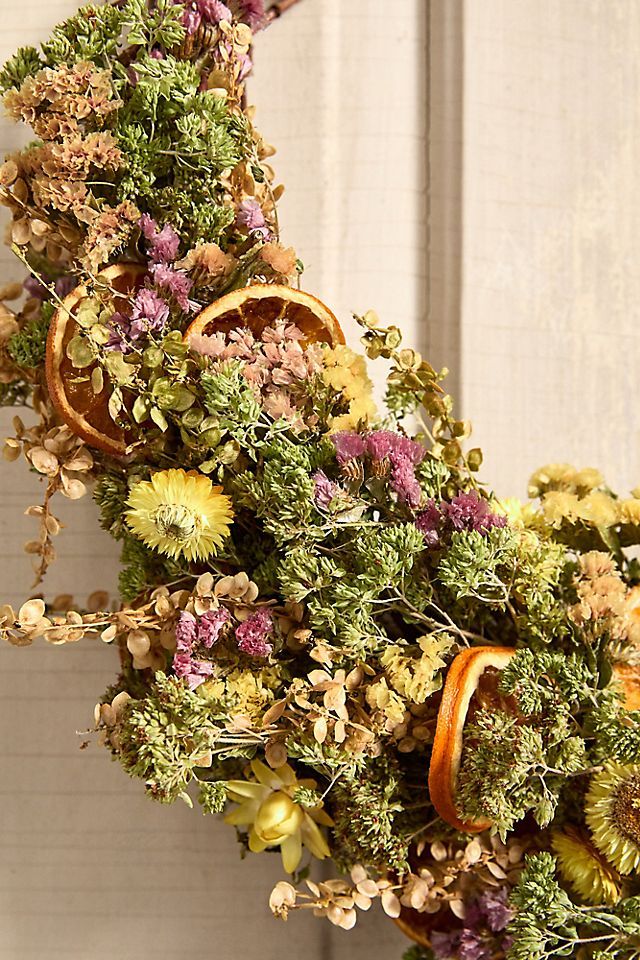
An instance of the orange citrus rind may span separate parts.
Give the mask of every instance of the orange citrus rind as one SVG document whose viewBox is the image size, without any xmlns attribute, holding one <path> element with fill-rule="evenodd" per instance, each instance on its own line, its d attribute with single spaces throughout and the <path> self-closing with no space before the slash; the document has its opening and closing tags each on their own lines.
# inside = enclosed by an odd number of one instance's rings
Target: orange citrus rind
<svg viewBox="0 0 640 960">
<path fill-rule="evenodd" d="M 88 445 L 116 457 L 123 457 L 127 451 L 125 431 L 111 418 L 108 407 L 112 387 L 105 373 L 102 389 L 96 394 L 92 388 L 90 375 L 93 365 L 80 371 L 72 363 L 66 353 L 67 345 L 79 328 L 74 315 L 81 303 L 91 295 L 86 285 L 80 285 L 69 293 L 52 317 L 47 339 L 45 367 L 47 385 L 52 402 L 57 412 L 75 434 L 81 437 Z M 117 304 L 118 293 L 125 300 L 139 287 L 146 272 L 142 265 L 125 263 L 110 266 L 98 274 L 97 278 L 115 291 L 114 298 Z"/>
<path fill-rule="evenodd" d="M 457 829 L 469 833 L 481 832 L 491 826 L 491 821 L 485 819 L 477 820 L 464 819 L 460 814 L 456 802 L 457 780 L 462 757 L 464 728 L 472 698 L 477 690 L 486 669 L 502 670 L 515 652 L 513 648 L 484 646 L 464 650 L 456 656 L 447 674 L 439 710 L 428 779 L 431 801 L 441 818 Z"/>
<path fill-rule="evenodd" d="M 345 343 L 345 337 L 336 317 L 322 302 L 310 294 L 284 285 L 268 284 L 255 284 L 230 292 L 206 307 L 196 316 L 184 335 L 184 341 L 188 343 L 194 335 L 212 335 L 218 332 L 226 333 L 245 326 L 258 338 L 264 329 L 280 320 L 296 325 L 304 335 L 304 343 L 325 342 L 332 346 Z"/>
</svg>

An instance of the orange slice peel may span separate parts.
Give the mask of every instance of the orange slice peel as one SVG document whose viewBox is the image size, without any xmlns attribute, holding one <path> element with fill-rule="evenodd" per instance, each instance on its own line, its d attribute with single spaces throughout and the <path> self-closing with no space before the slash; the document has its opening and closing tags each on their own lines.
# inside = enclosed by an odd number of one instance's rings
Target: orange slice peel
<svg viewBox="0 0 640 960">
<path fill-rule="evenodd" d="M 82 438 L 87 444 L 115 457 L 123 457 L 127 450 L 125 431 L 110 417 L 108 406 L 112 388 L 106 372 L 102 388 L 97 394 L 93 389 L 90 376 L 96 363 L 79 371 L 66 354 L 67 346 L 80 328 L 74 317 L 82 303 L 92 295 L 88 286 L 80 285 L 70 292 L 53 315 L 48 334 L 45 365 L 48 390 L 56 411 L 74 433 Z M 98 279 L 113 291 L 114 305 L 117 311 L 141 285 L 146 272 L 144 267 L 134 264 L 116 264 L 98 274 Z"/>
<path fill-rule="evenodd" d="M 256 284 L 230 292 L 203 309 L 195 318 L 185 333 L 184 339 L 188 344 L 193 336 L 210 336 L 219 332 L 226 334 L 235 329 L 246 327 L 258 338 L 264 329 L 281 320 L 298 327 L 304 335 L 304 343 L 325 342 L 333 346 L 346 343 L 344 334 L 334 314 L 319 300 L 310 294 L 284 285 L 268 284 Z"/>
<path fill-rule="evenodd" d="M 491 820 L 467 820 L 461 815 L 456 803 L 457 780 L 462 757 L 464 738 L 464 729 L 473 697 L 480 688 L 487 671 L 500 671 L 505 667 L 515 652 L 513 648 L 485 646 L 464 650 L 456 656 L 447 674 L 439 710 L 428 779 L 431 801 L 441 818 L 457 829 L 469 833 L 476 833 L 491 827 Z"/>
<path fill-rule="evenodd" d="M 637 666 L 619 663 L 613 667 L 613 679 L 619 686 L 622 697 L 622 706 L 627 711 L 636 711 L 640 710 L 640 670 Z"/>
</svg>

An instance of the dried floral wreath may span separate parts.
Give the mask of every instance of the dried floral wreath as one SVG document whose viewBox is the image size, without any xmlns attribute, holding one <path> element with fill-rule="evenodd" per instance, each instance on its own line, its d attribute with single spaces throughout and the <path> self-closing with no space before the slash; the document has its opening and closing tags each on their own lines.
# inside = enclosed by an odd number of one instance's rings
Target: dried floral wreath
<svg viewBox="0 0 640 960">
<path fill-rule="evenodd" d="M 462 449 L 470 427 L 455 417 L 438 373 L 371 311 L 359 318 L 368 359 L 383 358 L 390 369 L 384 407 L 377 411 L 364 358 L 346 345 L 337 318 L 297 283 L 303 264 L 279 239 L 271 149 L 256 131 L 243 92 L 254 31 L 266 22 L 259 0 L 125 0 L 81 9 L 39 48 L 21 49 L 0 74 L 6 109 L 33 129 L 36 139 L 0 166 L 0 197 L 12 216 L 10 243 L 30 273 L 24 286 L 4 286 L 0 311 L 0 397 L 3 404 L 29 407 L 37 419 L 27 428 L 19 417 L 4 452 L 11 461 L 22 455 L 47 484 L 43 504 L 29 509 L 40 531 L 28 545 L 40 581 L 52 559 L 60 525 L 50 508 L 55 492 L 76 500 L 91 486 L 104 528 L 122 544 L 121 603 L 116 610 L 100 592 L 80 611 L 69 598 L 0 608 L 0 634 L 12 644 L 75 642 L 91 634 L 119 647 L 122 672 L 96 708 L 96 731 L 110 752 L 161 803 L 196 798 L 205 813 L 224 814 L 250 852 L 279 851 L 287 875 L 271 892 L 270 907 L 278 917 L 305 908 L 348 930 L 376 899 L 416 942 L 408 958 L 463 959 L 640 958 L 640 566 L 628 548 L 640 544 L 640 491 L 620 500 L 595 470 L 552 464 L 531 478 L 529 503 L 499 502 L 477 482 L 481 451 Z M 308 861 L 331 857 L 337 879 L 312 880 Z"/>
</svg>

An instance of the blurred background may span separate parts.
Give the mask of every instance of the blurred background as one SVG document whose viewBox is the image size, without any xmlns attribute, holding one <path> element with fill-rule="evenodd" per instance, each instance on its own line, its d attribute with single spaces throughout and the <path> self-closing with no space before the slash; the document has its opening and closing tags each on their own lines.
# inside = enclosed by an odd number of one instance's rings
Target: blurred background
<svg viewBox="0 0 640 960">
<path fill-rule="evenodd" d="M 640 190 L 640 0 L 303 0 L 256 41 L 256 72 L 248 90 L 261 132 L 278 148 L 274 166 L 287 188 L 280 208 L 284 237 L 306 262 L 305 288 L 327 302 L 357 341 L 350 315 L 372 307 L 437 365 L 447 365 L 460 414 L 474 420 L 474 441 L 486 451 L 482 477 L 502 495 L 525 495 L 528 475 L 541 463 L 560 460 L 599 467 L 623 493 L 640 483 L 640 323 Z M 280 869 L 277 855 L 239 859 L 231 830 L 186 808 L 154 806 L 95 745 L 79 750 L 97 699 L 117 670 L 115 650 L 90 640 L 64 648 L 0 648 L 0 960 L 165 960 L 195 955 L 223 960 L 288 960 L 303 953 L 308 960 L 394 960 L 407 943 L 385 917 L 367 915 L 349 935 L 321 921 L 296 916 L 285 926 L 271 918 L 266 902 Z M 59 558 L 43 584 L 46 597 L 72 592 L 81 603 L 95 588 L 115 589 L 118 551 L 99 527 L 90 500 L 61 504 L 66 528 L 58 539 Z M 22 513 L 41 493 L 23 462 L 0 464 L 0 601 L 18 605 L 30 595 L 31 567 L 21 548 L 35 524 Z M 47 35 L 54 23 L 77 9 L 74 0 L 0 0 L 0 58 Z M 0 138 L 3 153 L 17 146 L 23 133 L 3 120 Z M 0 263 L 2 280 L 20 278 L 20 265 L 4 250 Z M 0 410 L 0 436 L 10 433 L 10 412 Z"/>
</svg>

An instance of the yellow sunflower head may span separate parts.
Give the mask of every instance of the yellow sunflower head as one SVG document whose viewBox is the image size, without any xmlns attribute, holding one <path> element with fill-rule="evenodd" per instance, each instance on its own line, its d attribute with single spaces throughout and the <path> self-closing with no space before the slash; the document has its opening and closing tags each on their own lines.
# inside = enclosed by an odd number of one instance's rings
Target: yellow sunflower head
<svg viewBox="0 0 640 960">
<path fill-rule="evenodd" d="M 637 871 L 640 866 L 640 765 L 624 765 L 610 761 L 600 773 L 594 775 L 587 794 L 585 808 L 587 823 L 591 831 L 595 846 L 623 875 Z"/>
<path fill-rule="evenodd" d="M 134 486 L 127 501 L 126 521 L 132 532 L 148 546 L 175 559 L 182 556 L 191 561 L 203 560 L 215 553 L 228 535 L 233 513 L 230 499 L 203 474 L 188 473 L 180 468 L 157 472 L 147 481 L 141 481 Z"/>
<path fill-rule="evenodd" d="M 553 849 L 557 856 L 558 867 L 561 876 L 586 902 L 598 904 L 603 902 L 613 904 L 620 898 L 620 877 L 593 844 L 587 836 L 568 826 L 564 832 L 555 833 L 552 838 Z"/>
</svg>

